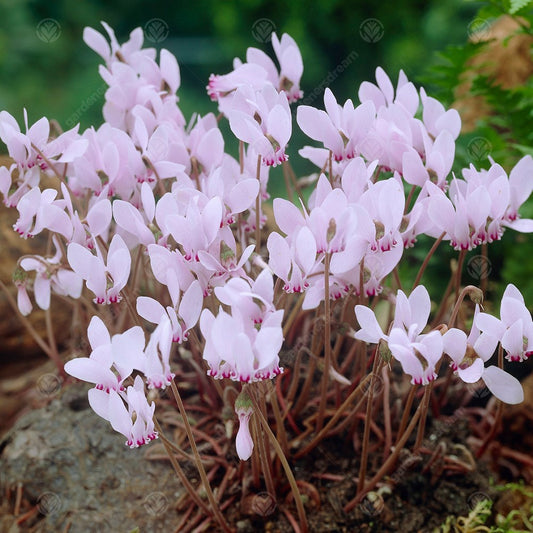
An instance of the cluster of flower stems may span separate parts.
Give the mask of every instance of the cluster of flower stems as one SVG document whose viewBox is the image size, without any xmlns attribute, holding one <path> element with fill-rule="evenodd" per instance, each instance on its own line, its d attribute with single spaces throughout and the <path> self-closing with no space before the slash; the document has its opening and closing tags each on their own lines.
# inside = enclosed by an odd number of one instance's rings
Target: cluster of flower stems
<svg viewBox="0 0 533 533">
<path fill-rule="evenodd" d="M 353 498 L 343 505 L 347 514 L 392 473 L 405 446 L 421 452 L 429 413 L 437 417 L 461 382 L 471 394 L 484 384 L 500 402 L 495 422 L 476 452 L 481 457 L 496 433 L 502 403 L 520 403 L 524 397 L 520 383 L 503 369 L 504 361 L 523 362 L 533 351 L 533 320 L 518 289 L 509 284 L 502 299 L 499 319 L 482 309 L 484 287 L 462 286 L 461 274 L 467 252 L 479 246 L 485 259 L 489 243 L 501 238 L 506 227 L 526 233 L 533 231 L 533 221 L 520 219 L 518 210 L 532 191 L 533 158 L 525 156 L 509 174 L 492 160 L 490 170 L 463 169 L 463 179 L 449 178 L 460 124 L 459 115 L 417 89 L 401 72 L 396 90 L 382 68 L 376 71 L 377 85 L 366 82 L 359 89 L 359 107 L 350 100 L 340 107 L 329 88 L 324 96 L 325 112 L 306 105 L 297 108 L 297 125 L 321 147 L 304 147 L 299 153 L 317 166 L 317 174 L 297 180 L 285 150 L 293 129 L 290 106 L 303 96 L 299 87 L 303 66 L 297 44 L 287 35 L 271 38 L 280 68 L 261 50 L 249 48 L 245 62 L 236 59 L 232 73 L 209 78 L 208 95 L 219 104 L 220 116 L 194 117 L 187 127 L 176 100 L 180 79 L 177 59 L 164 49 L 157 64 L 155 50 L 142 48 L 142 31 L 135 30 L 126 44 L 120 46 L 106 24 L 110 43 L 95 30 L 85 29 L 84 40 L 105 60 L 100 72 L 108 86 L 102 127 L 52 134 L 47 118 L 21 132 L 16 120 L 6 111 L 0 112 L 0 134 L 13 163 L 0 169 L 0 190 L 6 203 L 20 213 L 14 228 L 24 239 L 48 232 L 47 254 L 21 256 L 14 275 L 17 302 L 2 282 L 1 288 L 39 346 L 56 362 L 59 372 L 94 384 L 88 395 L 91 408 L 136 448 L 159 438 L 193 505 L 185 513 L 178 530 L 216 522 L 223 531 L 232 531 L 223 512 L 240 496 L 242 504 L 264 488 L 297 531 L 308 531 L 305 500 L 321 504 L 316 486 L 294 474 L 295 464 L 331 440 L 357 456 Z M 420 283 L 430 261 L 443 240 L 459 252 L 440 304 L 433 305 L 427 289 Z M 405 251 L 422 233 L 436 239 L 411 286 L 405 288 L 397 269 Z M 72 306 L 73 332 L 66 364 L 55 341 L 52 293 Z M 274 199 L 272 217 L 265 214 L 269 168 L 282 166 L 289 200 Z M 218 122 L 226 118 L 240 146 L 237 159 L 226 153 Z M 41 337 L 26 317 L 34 308 L 28 290 L 46 317 L 47 340 Z M 193 461 L 202 480 L 199 488 L 191 482 L 179 462 Z M 163 425 L 184 430 L 190 449 L 163 432 Z M 178 418 L 161 392 L 170 393 L 178 408 Z M 466 467 L 458 460 L 448 468 L 458 472 Z M 339 480 L 339 474 L 321 473 L 322 479 Z"/>
</svg>

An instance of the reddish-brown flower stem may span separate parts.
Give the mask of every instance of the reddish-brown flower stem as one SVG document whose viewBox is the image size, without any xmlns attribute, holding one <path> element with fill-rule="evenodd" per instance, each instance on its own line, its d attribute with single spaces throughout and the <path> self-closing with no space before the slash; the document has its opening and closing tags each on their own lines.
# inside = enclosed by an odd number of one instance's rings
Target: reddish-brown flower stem
<svg viewBox="0 0 533 533">
<path fill-rule="evenodd" d="M 194 501 L 208 516 L 210 513 L 208 508 L 198 494 L 196 490 L 189 481 L 174 455 L 174 453 L 170 446 L 167 438 L 165 437 L 161 427 L 156 417 L 154 415 L 154 426 L 160 436 L 171 463 L 178 477 L 183 484 L 189 494 Z"/>
<path fill-rule="evenodd" d="M 260 181 L 261 159 L 261 155 L 259 155 L 257 161 L 257 166 L 256 177 L 259 184 L 259 190 L 258 194 L 256 198 L 256 208 L 255 225 L 256 223 L 255 234 L 256 245 L 255 249 L 256 253 L 260 254 L 261 242 L 260 214 L 261 206 L 261 200 Z"/>
<path fill-rule="evenodd" d="M 224 531 L 229 533 L 231 531 L 224 518 L 215 499 L 204 467 L 200 457 L 184 405 L 180 394 L 174 381 L 172 380 L 170 385 L 180 413 L 182 417 L 191 449 L 195 458 L 195 462 L 207 495 L 210 504 L 216 520 Z"/>
<path fill-rule="evenodd" d="M 267 421 L 263 415 L 253 394 L 251 394 L 250 398 L 254 406 L 255 413 L 258 417 L 262 427 L 268 436 L 281 462 L 283 467 L 293 494 L 300 522 L 301 532 L 307 533 L 308 529 L 307 520 L 301 496 L 296 481 L 286 458 L 275 436 L 269 426 Z"/>
<path fill-rule="evenodd" d="M 422 404 L 420 404 L 404 433 L 397 443 L 393 452 L 383 464 L 379 470 L 369 482 L 365 486 L 362 491 L 357 493 L 357 494 L 344 508 L 344 512 L 349 512 L 354 509 L 356 505 L 360 502 L 366 493 L 374 488 L 377 484 L 390 470 L 396 461 L 400 453 L 415 427 L 421 412 L 421 408 Z"/>
<path fill-rule="evenodd" d="M 367 396 L 366 413 L 364 421 L 364 425 L 362 445 L 362 449 L 358 480 L 358 487 L 357 492 L 360 493 L 364 486 L 366 475 L 366 471 L 368 459 L 368 448 L 370 433 L 370 423 L 372 419 L 373 398 L 375 377 L 378 370 L 379 363 L 377 362 L 382 360 L 377 357 L 379 346 L 379 342 L 375 349 L 374 356 L 373 367 L 370 376 L 370 383 L 367 392 Z"/>
<path fill-rule="evenodd" d="M 320 443 L 321 440 L 325 437 L 357 395 L 360 394 L 362 389 L 371 378 L 368 374 L 355 389 L 350 394 L 344 401 L 340 407 L 336 410 L 334 415 L 320 431 L 319 433 L 314 436 L 313 440 L 295 454 L 294 457 L 297 458 L 304 456 Z"/>
<path fill-rule="evenodd" d="M 321 384 L 321 390 L 320 401 L 317 420 L 316 432 L 319 433 L 323 425 L 325 407 L 326 407 L 327 392 L 331 362 L 331 314 L 330 303 L 329 280 L 329 269 L 331 256 L 330 252 L 326 252 L 324 262 L 324 281 L 325 285 L 324 294 L 324 313 L 325 317 L 324 322 L 324 365 Z"/>
<path fill-rule="evenodd" d="M 445 235 L 444 231 L 433 244 L 431 248 L 423 262 L 418 272 L 412 287 L 411 291 L 415 289 L 418 286 L 427 266 L 428 266 L 429 261 L 442 241 Z"/>
<path fill-rule="evenodd" d="M 412 385 L 406 400 L 405 405 L 403 410 L 403 414 L 397 434 L 396 446 L 397 446 L 404 433 L 409 418 L 412 405 L 418 386 L 416 385 Z"/>
</svg>

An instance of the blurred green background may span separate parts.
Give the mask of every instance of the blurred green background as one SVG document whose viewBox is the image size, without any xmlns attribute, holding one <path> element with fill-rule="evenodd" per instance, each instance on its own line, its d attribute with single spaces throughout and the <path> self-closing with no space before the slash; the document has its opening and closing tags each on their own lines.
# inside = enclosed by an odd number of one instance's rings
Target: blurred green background
<svg viewBox="0 0 533 533">
<path fill-rule="evenodd" d="M 322 0 L 311 2 L 296 0 L 290 2 L 254 0 L 202 0 L 192 3 L 169 3 L 161 1 L 84 1 L 0 0 L 2 19 L 0 34 L 0 107 L 20 118 L 22 108 L 27 107 L 32 121 L 43 115 L 58 119 L 63 125 L 103 84 L 97 70 L 100 59 L 82 40 L 83 27 L 90 26 L 103 32 L 100 21 L 104 20 L 114 29 L 120 42 L 127 39 L 129 32 L 139 26 L 145 28 L 146 45 L 167 48 L 177 56 L 181 70 L 180 104 L 186 117 L 190 117 L 193 111 L 204 113 L 215 109 L 204 91 L 210 73 L 225 73 L 231 70 L 233 57 L 244 57 L 247 46 L 255 46 L 272 55 L 272 48 L 254 25 L 263 20 L 279 34 L 286 32 L 293 36 L 301 48 L 305 67 L 302 85 L 306 94 L 311 94 L 346 57 L 350 65 L 331 82 L 330 86 L 340 101 L 355 96 L 360 81 L 374 78 L 375 67 L 382 65 L 395 81 L 400 67 L 414 80 L 423 71 L 434 52 L 449 44 L 463 43 L 467 38 L 468 26 L 477 11 L 477 4 L 456 0 L 425 1 L 399 0 L 395 5 L 343 0 Z M 100 94 L 99 100 L 82 113 L 80 119 L 82 128 L 101 123 L 101 104 L 104 96 Z M 41 35 L 39 24 L 49 18 L 59 23 L 59 32 Z M 154 19 L 164 25 L 160 34 L 149 34 Z M 314 104 L 321 105 L 321 95 Z"/>
<path fill-rule="evenodd" d="M 471 36 L 473 24 L 480 20 L 480 7 L 487 6 L 488 2 L 466 2 L 462 0 L 400 0 L 393 4 L 340 0 L 291 1 L 235 0 L 200 0 L 194 3 L 169 3 L 158 0 L 143 2 L 138 0 L 86 1 L 0 0 L 0 109 L 6 109 L 22 123 L 22 109 L 27 108 L 31 124 L 42 116 L 57 119 L 64 130 L 79 121 L 82 129 L 101 125 L 105 86 L 98 73 L 99 58 L 82 40 L 83 27 L 90 26 L 104 33 L 99 21 L 104 20 L 115 30 L 119 42 L 124 42 L 135 27 L 143 27 L 146 45 L 170 50 L 178 59 L 181 71 L 180 106 L 188 121 L 196 111 L 202 114 L 216 110 L 216 104 L 208 99 L 205 89 L 210 73 L 224 74 L 231 70 L 234 57 L 244 58 L 247 47 L 258 47 L 273 56 L 272 46 L 266 37 L 272 29 L 279 35 L 288 32 L 300 46 L 304 62 L 302 85 L 307 103 L 323 108 L 322 91 L 328 85 L 342 104 L 348 97 L 357 100 L 357 89 L 363 80 L 374 81 L 375 68 L 382 65 L 395 84 L 400 68 L 419 86 L 422 81 L 428 93 L 442 98 L 453 93 L 454 80 L 443 83 L 432 76 L 430 67 L 438 62 L 436 53 L 451 45 L 463 48 Z M 507 281 L 517 283 L 533 303 L 532 237 L 506 231 L 505 242 L 488 249 L 492 261 L 490 278 L 496 293 L 501 293 Z M 305 175 L 316 170 L 297 155 L 297 150 L 310 141 L 293 125 L 294 134 L 287 152 L 298 175 Z M 443 290 L 453 252 L 444 244 L 431 272 L 426 275 L 435 286 Z M 498 131 L 486 124 L 482 137 L 489 138 L 495 157 L 497 149 L 508 158 L 501 163 L 508 169 L 518 160 L 516 151 L 512 153 Z M 407 254 L 411 258 L 405 262 L 406 276 L 412 276 L 430 246 L 429 242 Z M 467 145 L 475 133 L 459 138 L 457 170 L 468 163 Z M 271 172 L 271 194 L 283 194 L 280 168 Z M 514 139 L 526 146 L 530 141 Z M 530 204 L 527 215 L 533 215 L 533 209 Z"/>
</svg>

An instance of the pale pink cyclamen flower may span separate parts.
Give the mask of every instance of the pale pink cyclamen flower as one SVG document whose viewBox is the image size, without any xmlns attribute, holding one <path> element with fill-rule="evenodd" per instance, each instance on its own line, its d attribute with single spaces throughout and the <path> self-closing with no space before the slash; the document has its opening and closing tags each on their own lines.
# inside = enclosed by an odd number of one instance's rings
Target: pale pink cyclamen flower
<svg viewBox="0 0 533 533">
<path fill-rule="evenodd" d="M 153 370 L 153 365 L 144 364 L 146 359 L 143 352 L 145 340 L 143 330 L 138 326 L 133 327 L 123 333 L 111 336 L 102 320 L 95 316 L 91 320 L 87 332 L 92 351 L 89 357 L 81 357 L 70 360 L 65 365 L 65 371 L 75 378 L 95 384 L 95 388 L 89 390 L 88 396 L 90 405 L 96 414 L 109 421 L 114 429 L 127 437 L 126 445 L 136 447 L 151 441 L 157 437 L 153 423 L 154 403 L 148 404 L 144 392 L 144 385 L 140 375 L 135 378 L 134 385 L 124 389 L 123 381 L 131 375 L 133 370 Z M 124 402 L 128 405 L 126 409 Z"/>
<path fill-rule="evenodd" d="M 26 134 L 22 133 L 16 120 L 10 114 L 5 111 L 0 112 L 0 138 L 6 145 L 10 156 L 15 162 L 7 170 L 4 166 L 0 172 L 0 190 L 4 197 L 4 203 L 9 206 L 16 206 L 23 195 L 40 183 L 40 172 L 52 173 L 49 163 L 53 164 L 57 172 L 63 172 L 67 164 L 72 162 L 86 151 L 88 143 L 85 139 L 80 138 L 77 126 L 59 136 L 55 139 L 49 141 L 50 127 L 48 120 L 44 117 L 28 128 L 28 115 L 24 109 L 24 119 L 26 127 Z"/>
<path fill-rule="evenodd" d="M 520 382 L 513 376 L 496 366 L 492 365 L 485 367 L 485 363 L 493 356 L 499 339 L 488 332 L 481 334 L 476 324 L 479 319 L 479 305 L 476 305 L 474 319 L 471 331 L 468 336 L 462 331 L 452 327 L 443 335 L 444 353 L 448 354 L 452 360 L 451 367 L 465 383 L 476 383 L 479 379 L 483 380 L 491 392 L 500 400 L 509 404 L 517 404 L 523 402 L 524 394 Z"/>
<path fill-rule="evenodd" d="M 269 83 L 279 91 L 285 92 L 290 103 L 302 98 L 303 94 L 300 88 L 300 81 L 303 71 L 303 63 L 300 51 L 295 41 L 287 34 L 283 34 L 280 41 L 275 33 L 272 33 L 272 44 L 280 66 L 280 73 L 270 57 L 261 50 L 252 47 L 248 48 L 246 56 L 246 63 L 242 63 L 237 57 L 234 61 L 234 70 L 226 75 L 210 75 L 207 90 L 208 94 L 212 100 L 221 102 L 221 111 L 224 112 L 223 101 L 241 86 L 248 86 L 258 91 L 265 85 Z"/>
<path fill-rule="evenodd" d="M 56 236 L 53 236 L 53 241 L 56 248 L 56 253 L 53 257 L 45 258 L 39 256 L 25 257 L 19 261 L 21 268 L 27 272 L 34 271 L 36 272 L 33 288 L 37 305 L 42 309 L 47 310 L 50 305 L 51 292 L 76 299 L 80 297 L 83 285 L 83 281 L 81 277 L 70 269 L 65 269 L 60 263 L 62 257 L 62 253 Z M 28 314 L 27 302 L 24 299 L 23 294 L 21 294 L 23 309 L 23 314 Z"/>
<path fill-rule="evenodd" d="M 490 335 L 497 338 L 506 352 L 506 358 L 510 361 L 521 362 L 529 358 L 533 352 L 533 322 L 530 313 L 525 305 L 523 297 L 519 290 L 513 284 L 509 284 L 506 289 L 501 300 L 500 313 L 500 319 L 486 313 L 479 313 L 476 318 L 476 325 L 482 332 L 481 336 Z"/>
<path fill-rule="evenodd" d="M 241 277 L 235 277 L 226 282 L 224 286 L 216 287 L 214 292 L 218 299 L 221 303 L 230 306 L 233 312 L 237 310 L 244 319 L 248 318 L 253 325 L 261 324 L 271 314 L 276 311 L 273 301 L 274 295 L 274 284 L 272 274 L 268 268 L 264 268 L 262 272 L 253 281 L 249 281 Z"/>
<path fill-rule="evenodd" d="M 221 307 L 216 317 L 206 308 L 202 313 L 200 319 L 200 329 L 206 340 L 203 356 L 209 365 L 208 374 L 217 379 L 227 378 L 245 383 L 271 379 L 283 371 L 279 366 L 279 353 L 283 340 L 283 334 L 281 324 L 283 310 L 272 312 L 261 324 L 259 330 L 255 328 L 248 318 L 241 315 L 237 309 L 233 309 L 233 314 L 227 314 Z"/>
<path fill-rule="evenodd" d="M 189 330 L 195 326 L 200 316 L 203 303 L 203 293 L 199 281 L 195 279 L 183 293 L 180 300 L 178 294 L 174 294 L 173 302 L 172 306 L 163 307 L 158 301 L 149 297 L 143 296 L 137 297 L 137 313 L 150 322 L 156 324 L 160 324 L 162 320 L 168 319 L 171 325 L 172 339 L 175 342 L 181 343 L 187 339 Z"/>
<path fill-rule="evenodd" d="M 375 118 L 375 108 L 372 102 L 364 102 L 356 108 L 351 100 L 347 100 L 341 108 L 331 91 L 328 87 L 324 94 L 324 102 L 326 111 L 318 110 L 311 106 L 299 106 L 297 112 L 297 122 L 302 131 L 311 138 L 323 143 L 324 147 L 331 151 L 335 161 L 354 158 L 359 152 L 359 145 L 364 139 L 370 129 Z"/>
<path fill-rule="evenodd" d="M 69 263 L 73 270 L 86 281 L 87 288 L 95 294 L 95 302 L 99 304 L 106 304 L 119 302 L 121 298 L 120 292 L 126 284 L 130 273 L 131 263 L 131 258 L 129 250 L 120 235 L 115 235 L 111 241 L 105 263 L 99 246 L 95 244 L 96 255 L 92 254 L 89 250 L 75 242 L 69 244 L 67 254 Z"/>
<path fill-rule="evenodd" d="M 259 91 L 255 91 L 246 85 L 237 89 L 232 97 L 231 106 L 226 112 L 233 134 L 240 140 L 250 144 L 257 153 L 262 156 L 263 163 L 268 166 L 275 166 L 288 159 L 285 149 L 292 132 L 292 119 L 288 101 L 285 93 L 278 93 L 272 85 L 267 84 Z"/>
<path fill-rule="evenodd" d="M 133 327 L 121 334 L 110 335 L 108 329 L 100 318 L 93 316 L 87 331 L 89 341 L 92 351 L 89 357 L 81 357 L 70 360 L 65 365 L 65 371 L 78 379 L 95 384 L 96 388 L 108 392 L 112 390 L 118 391 L 123 390 L 122 384 L 125 379 L 130 376 L 134 368 L 137 368 L 136 362 L 142 359 L 145 340 L 143 330 L 138 326 Z"/>
<path fill-rule="evenodd" d="M 70 240 L 73 230 L 72 222 L 64 210 L 65 206 L 65 200 L 57 199 L 57 191 L 53 189 L 47 189 L 41 192 L 40 187 L 36 186 L 24 194 L 18 202 L 17 209 L 19 213 L 19 217 L 13 227 L 23 238 L 32 237 L 38 234 L 45 229 L 61 234 L 68 240 Z"/>
<path fill-rule="evenodd" d="M 113 428 L 127 438 L 125 444 L 131 448 L 135 448 L 148 443 L 158 437 L 154 427 L 153 417 L 155 409 L 155 403 L 148 403 L 145 395 L 143 382 L 140 376 L 136 376 L 133 386 L 129 386 L 124 393 L 113 390 L 107 392 L 97 389 L 91 389 L 88 394 L 91 407 L 99 416 L 109 421 Z"/>
<path fill-rule="evenodd" d="M 170 356 L 172 341 L 172 330 L 170 321 L 166 316 L 162 316 L 156 328 L 152 333 L 149 341 L 144 351 L 144 356 L 136 364 L 137 368 L 144 374 L 149 389 L 158 388 L 163 389 L 170 385 L 175 375 L 170 368 Z"/>
<path fill-rule="evenodd" d="M 354 334 L 355 338 L 370 343 L 377 343 L 381 340 L 386 341 L 394 358 L 400 362 L 405 373 L 410 374 L 412 383 L 426 385 L 437 377 L 435 367 L 443 354 L 443 344 L 442 335 L 437 330 L 423 335 L 422 330 L 426 327 L 429 316 L 431 303 L 427 290 L 424 286 L 418 285 L 408 298 L 403 291 L 399 290 L 396 297 L 396 305 L 393 324 L 389 335 L 384 334 L 373 311 L 365 306 L 359 305 L 355 306 L 355 313 L 361 328 Z"/>
</svg>

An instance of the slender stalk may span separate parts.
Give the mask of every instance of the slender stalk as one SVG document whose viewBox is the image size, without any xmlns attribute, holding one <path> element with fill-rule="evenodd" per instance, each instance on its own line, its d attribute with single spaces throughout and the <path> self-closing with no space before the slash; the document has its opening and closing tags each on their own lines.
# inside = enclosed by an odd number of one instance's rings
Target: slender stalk
<svg viewBox="0 0 533 533">
<path fill-rule="evenodd" d="M 162 442 L 169 457 L 171 463 L 178 477 L 195 503 L 204 511 L 206 515 L 210 514 L 208 507 L 200 497 L 195 489 L 189 481 L 186 475 L 179 464 L 179 463 L 175 457 L 172 449 L 167 438 L 165 437 L 161 427 L 156 417 L 154 415 L 154 425 L 158 433 L 161 437 Z"/>
<path fill-rule="evenodd" d="M 385 461 L 390 453 L 392 444 L 392 429 L 390 409 L 390 382 L 388 370 L 387 366 L 383 366 L 381 374 L 384 386 L 383 389 L 383 413 L 384 419 L 385 441 L 383 458 Z"/>
<path fill-rule="evenodd" d="M 254 409 L 264 430 L 267 434 L 282 464 L 293 494 L 299 518 L 302 533 L 308 533 L 308 528 L 307 519 L 298 486 L 290 467 L 281 447 L 261 411 L 253 394 L 250 395 L 251 400 L 254 405 Z"/>
<path fill-rule="evenodd" d="M 290 163 L 290 162 L 285 161 L 281 164 L 287 168 L 288 173 L 289 177 L 298 196 L 303 206 L 307 211 L 307 205 L 300 186 Z"/>
<path fill-rule="evenodd" d="M 57 362 L 61 360 L 58 350 L 57 344 L 53 327 L 51 311 L 49 306 L 45 311 L 45 321 L 46 327 L 49 346 L 51 351 L 53 355 L 53 360 Z"/>
<path fill-rule="evenodd" d="M 480 289 L 472 285 L 467 285 L 469 286 L 464 287 L 458 296 L 448 324 L 448 329 L 454 326 L 460 307 L 466 295 L 472 292 L 479 292 Z"/>
<path fill-rule="evenodd" d="M 294 196 L 293 191 L 290 185 L 290 181 L 289 172 L 287 166 L 284 164 L 282 164 L 282 170 L 284 178 L 286 190 L 287 192 L 288 200 L 292 203 L 294 199 Z"/>
<path fill-rule="evenodd" d="M 244 171 L 244 143 L 243 141 L 239 141 L 239 156 L 240 174 L 242 175 Z"/>
<path fill-rule="evenodd" d="M 54 361 L 60 372 L 64 375 L 63 365 L 62 361 L 56 357 L 51 349 L 35 329 L 27 318 L 21 314 L 15 301 L 10 292 L 2 281 L 0 279 L 0 287 L 5 294 L 9 304 L 21 322 L 39 346 L 50 359 Z"/>
<path fill-rule="evenodd" d="M 397 433 L 397 437 L 396 446 L 398 446 L 398 443 L 403 435 L 404 431 L 407 426 L 407 422 L 409 418 L 412 405 L 415 395 L 417 389 L 417 385 L 412 385 L 407 398 L 399 428 Z"/>
<path fill-rule="evenodd" d="M 304 300 L 305 294 L 301 294 L 293 308 L 288 318 L 283 327 L 283 336 L 285 337 L 288 333 L 295 319 L 297 318 Z"/>
<path fill-rule="evenodd" d="M 282 415 L 280 409 L 274 387 L 271 380 L 268 380 L 266 383 L 270 401 L 273 411 L 276 422 L 276 431 L 278 440 L 280 443 L 285 454 L 289 454 L 289 449 L 287 437 Z"/>
<path fill-rule="evenodd" d="M 329 170 L 329 180 L 331 184 L 333 184 L 333 180 L 332 159 L 332 152 L 330 149 L 329 154 L 328 164 Z"/>
<path fill-rule="evenodd" d="M 457 266 L 455 284 L 455 295 L 456 299 L 458 299 L 460 290 L 462 274 L 462 270 L 466 254 L 466 250 L 461 250 L 459 253 L 458 261 Z"/>
<path fill-rule="evenodd" d="M 488 245 L 485 241 L 482 245 L 481 250 L 481 254 L 483 259 L 482 266 L 483 267 L 488 264 L 489 259 L 488 258 Z M 486 272 L 482 272 L 481 275 L 480 284 L 480 288 L 484 294 L 486 293 L 488 280 L 488 275 L 486 275 Z"/>
<path fill-rule="evenodd" d="M 415 289 L 418 285 L 423 275 L 428 264 L 430 259 L 433 255 L 445 236 L 445 232 L 443 232 L 433 244 L 431 248 L 423 262 L 420 268 L 416 277 L 413 285 L 411 291 Z"/>
<path fill-rule="evenodd" d="M 431 395 L 434 385 L 434 380 L 426 386 L 421 404 L 422 410 L 416 438 L 414 448 L 414 452 L 416 454 L 422 443 L 424 437 L 428 408 Z"/>
<path fill-rule="evenodd" d="M 497 409 L 495 417 L 494 422 L 489 432 L 479 448 L 476 453 L 476 457 L 479 458 L 484 454 L 497 432 L 500 426 L 503 410 L 503 402 L 497 398 Z M 501 370 L 503 367 L 503 349 L 500 343 L 498 350 L 498 366 Z"/>
<path fill-rule="evenodd" d="M 360 493 L 364 486 L 368 459 L 368 449 L 370 433 L 370 423 L 372 419 L 373 397 L 373 392 L 375 377 L 378 370 L 378 360 L 381 359 L 377 356 L 379 347 L 379 342 L 375 349 L 374 358 L 369 387 L 367 391 L 367 398 L 366 413 L 364 421 L 364 427 L 362 445 L 362 449 L 360 466 L 358 478 L 358 487 L 357 492 Z"/>
<path fill-rule="evenodd" d="M 275 487 L 272 475 L 272 467 L 268 445 L 268 437 L 262 429 L 260 424 L 257 424 L 257 439 L 260 462 L 261 462 L 261 467 L 264 478 L 267 491 L 274 499 L 276 495 Z M 261 410 L 261 414 L 266 417 L 264 399 L 263 395 L 259 394 L 260 398 L 255 398 Z M 257 387 L 249 387 L 248 390 L 251 394 L 258 393 Z"/>
<path fill-rule="evenodd" d="M 255 250 L 259 255 L 261 246 L 261 235 L 260 220 L 261 198 L 261 193 L 260 188 L 256 200 L 256 225 L 255 232 L 256 246 Z M 256 175 L 259 185 L 260 183 L 261 158 L 259 154 L 257 162 L 257 171 Z"/>
<path fill-rule="evenodd" d="M 407 214 L 408 210 L 414 195 L 414 193 L 416 189 L 416 185 L 412 185 L 408 195 L 408 197 L 405 203 L 404 214 L 404 215 Z"/>
<path fill-rule="evenodd" d="M 324 339 L 324 365 L 321 390 L 320 401 L 317 420 L 316 431 L 319 432 L 323 425 L 324 414 L 326 406 L 328 383 L 329 385 L 329 375 L 331 363 L 331 313 L 330 304 L 329 281 L 329 270 L 331 255 L 328 251 L 325 255 L 324 276 L 325 283 L 324 298 L 325 298 L 324 305 L 325 320 Z"/>
<path fill-rule="evenodd" d="M 370 379 L 371 375 L 367 375 L 355 389 L 350 394 L 336 411 L 332 418 L 328 420 L 327 424 L 321 429 L 319 433 L 315 435 L 311 442 L 310 442 L 302 449 L 297 452 L 294 456 L 296 458 L 300 458 L 308 453 L 317 446 L 339 419 L 346 409 L 360 392 Z"/>
<path fill-rule="evenodd" d="M 358 492 L 356 496 L 344 507 L 344 511 L 347 512 L 351 511 L 362 499 L 366 493 L 374 488 L 377 484 L 389 471 L 396 461 L 400 453 L 415 427 L 421 412 L 421 408 L 422 404 L 420 404 L 405 432 L 397 443 L 393 452 L 383 464 L 379 470 L 369 482 L 365 486 L 361 492 Z"/>
<path fill-rule="evenodd" d="M 182 417 L 189 442 L 194 455 L 196 464 L 209 501 L 213 512 L 219 524 L 225 532 L 231 533 L 231 530 L 227 524 L 217 504 L 213 493 L 205 470 L 198 451 L 184 405 L 175 382 L 171 379 L 171 388 L 180 413 Z"/>
</svg>

